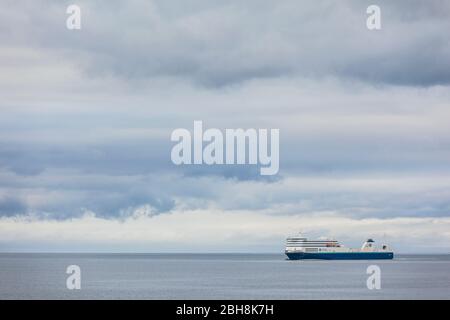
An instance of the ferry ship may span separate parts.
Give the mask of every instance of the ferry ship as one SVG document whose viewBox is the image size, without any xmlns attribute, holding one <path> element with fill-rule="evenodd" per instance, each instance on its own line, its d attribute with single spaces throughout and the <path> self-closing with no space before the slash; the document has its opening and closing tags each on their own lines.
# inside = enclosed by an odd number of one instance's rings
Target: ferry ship
<svg viewBox="0 0 450 320">
<path fill-rule="evenodd" d="M 381 248 L 377 248 L 373 240 L 369 239 L 362 245 L 361 249 L 354 249 L 343 246 L 336 240 L 309 240 L 301 235 L 287 238 L 285 253 L 290 260 L 311 259 L 340 260 L 358 260 L 381 259 L 393 259 L 394 255 L 393 251 L 386 245 L 382 245 Z"/>
</svg>

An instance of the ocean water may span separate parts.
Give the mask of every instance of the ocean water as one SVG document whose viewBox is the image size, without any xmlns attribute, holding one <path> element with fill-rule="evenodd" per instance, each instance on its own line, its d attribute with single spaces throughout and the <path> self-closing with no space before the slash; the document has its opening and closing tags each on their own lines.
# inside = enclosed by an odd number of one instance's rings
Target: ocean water
<svg viewBox="0 0 450 320">
<path fill-rule="evenodd" d="M 450 255 L 399 255 L 393 260 L 353 261 L 288 261 L 283 254 L 54 254 L 0 253 L 0 299 L 450 299 Z M 75 264 L 81 268 L 81 290 L 67 290 L 66 285 L 66 267 Z M 366 270 L 368 265 L 379 265 L 381 272 L 381 289 L 368 290 L 366 283 L 368 276 Z"/>
</svg>

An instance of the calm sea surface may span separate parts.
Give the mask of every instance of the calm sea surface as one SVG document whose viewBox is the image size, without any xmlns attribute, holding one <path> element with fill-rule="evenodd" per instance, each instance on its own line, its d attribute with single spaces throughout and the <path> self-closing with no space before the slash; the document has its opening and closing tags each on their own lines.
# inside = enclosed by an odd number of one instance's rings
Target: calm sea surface
<svg viewBox="0 0 450 320">
<path fill-rule="evenodd" d="M 399 255 L 391 261 L 287 261 L 282 254 L 36 254 L 0 253 L 0 299 L 450 299 L 450 255 Z M 81 290 L 67 290 L 66 285 L 66 267 L 74 264 L 81 267 Z M 366 270 L 371 263 L 381 267 L 381 290 L 368 290 L 366 284 L 367 277 Z"/>
</svg>

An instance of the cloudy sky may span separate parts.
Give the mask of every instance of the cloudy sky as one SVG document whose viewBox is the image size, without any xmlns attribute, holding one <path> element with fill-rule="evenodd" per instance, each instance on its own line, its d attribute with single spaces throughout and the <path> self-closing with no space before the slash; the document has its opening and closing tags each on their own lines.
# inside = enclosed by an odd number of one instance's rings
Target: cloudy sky
<svg viewBox="0 0 450 320">
<path fill-rule="evenodd" d="M 417 1 L 223 1 L 199 0 L 167 1 L 23 1 L 3 0 L 0 6 L 0 251 L 138 251 L 142 252 L 235 251 L 282 252 L 285 237 L 301 230 L 311 237 L 335 237 L 346 245 L 358 246 L 367 236 L 387 241 L 399 252 L 450 252 L 450 34 L 450 1 Z M 261 177 L 257 166 L 176 166 L 170 161 L 171 132 L 178 127 L 192 130 L 194 120 L 202 120 L 205 128 L 280 128 L 280 170 L 276 176 Z M 381 7 L 382 30 L 371 31 L 366 28 L 366 7 L 374 3 Z M 81 30 L 66 29 L 66 6 L 75 3 L 81 7 Z"/>
</svg>

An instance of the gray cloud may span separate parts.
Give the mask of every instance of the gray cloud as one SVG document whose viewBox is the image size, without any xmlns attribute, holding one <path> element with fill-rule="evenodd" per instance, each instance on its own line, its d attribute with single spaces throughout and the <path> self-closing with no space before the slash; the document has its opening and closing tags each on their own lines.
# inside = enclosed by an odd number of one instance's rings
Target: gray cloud
<svg viewBox="0 0 450 320">
<path fill-rule="evenodd" d="M 161 171 L 150 175 L 115 175 L 95 173 L 83 173 L 58 169 L 46 171 L 38 176 L 18 176 L 11 172 L 2 172 L 0 176 L 2 183 L 1 192 L 14 190 L 18 197 L 29 200 L 19 202 L 8 197 L 2 204 L 2 215 L 22 214 L 29 212 L 44 218 L 65 218 L 81 216 L 87 211 L 93 212 L 101 217 L 114 218 L 127 217 L 141 207 L 149 206 L 154 214 L 169 213 L 175 210 L 189 210 L 215 208 L 222 210 L 233 210 L 272 211 L 277 215 L 290 215 L 315 212 L 335 212 L 341 215 L 355 218 L 430 217 L 447 217 L 450 209 L 450 182 L 449 173 L 443 174 L 436 173 L 424 175 L 416 172 L 386 174 L 339 174 L 335 173 L 296 175 L 275 181 L 241 180 L 205 174 L 188 176 Z"/>
<path fill-rule="evenodd" d="M 383 24 L 382 30 L 377 32 L 367 31 L 365 10 L 371 1 L 352 1 L 338 2 L 323 0 L 314 2 L 283 1 L 283 3 L 265 1 L 233 2 L 209 1 L 192 1 L 182 4 L 168 4 L 164 1 L 100 2 L 80 2 L 84 12 L 83 29 L 78 33 L 69 33 L 61 27 L 64 9 L 63 3 L 45 1 L 49 10 L 38 10 L 43 6 L 36 1 L 26 7 L 10 2 L 2 20 L 5 32 L 0 37 L 7 42 L 17 42 L 61 51 L 73 60 L 91 76 L 113 75 L 132 81 L 162 77 L 173 77 L 212 87 L 218 87 L 237 84 L 254 79 L 293 76 L 320 78 L 329 76 L 356 79 L 376 84 L 388 84 L 425 86 L 450 83 L 450 39 L 444 31 L 450 29 L 450 7 L 448 2 L 435 0 L 424 4 L 417 1 L 381 1 Z M 20 22 L 26 25 L 19 28 L 10 27 Z"/>
<path fill-rule="evenodd" d="M 448 216 L 449 131 L 446 101 L 450 95 L 447 86 L 425 89 L 393 87 L 370 87 L 356 83 L 313 82 L 290 78 L 266 82 L 254 82 L 233 90 L 213 91 L 173 83 L 169 91 L 177 91 L 175 98 L 161 89 L 157 93 L 152 85 L 134 90 L 133 94 L 101 85 L 100 99 L 87 89 L 54 98 L 57 106 L 66 104 L 69 108 L 49 107 L 45 102 L 25 101 L 15 98 L 17 108 L 6 111 L 0 121 L 0 165 L 3 169 L 0 193 L 17 193 L 25 200 L 27 212 L 44 217 L 68 218 L 82 215 L 87 209 L 103 217 L 118 218 L 148 204 L 156 214 L 170 212 L 177 208 L 199 208 L 218 207 L 224 210 L 250 209 L 255 211 L 280 207 L 279 214 L 335 210 L 352 217 Z M 271 178 L 261 177 L 257 166 L 174 166 L 170 160 L 170 150 L 173 145 L 169 138 L 172 130 L 180 126 L 191 130 L 194 119 L 203 119 L 205 127 L 281 128 L 280 175 Z M 328 182 L 324 182 L 324 187 L 311 190 L 308 182 L 301 183 L 307 177 L 337 177 L 341 179 L 362 178 L 353 188 L 326 188 Z M 366 178 L 391 176 L 399 184 L 390 189 L 391 181 L 381 192 L 376 186 L 361 190 Z M 420 190 L 404 188 L 410 184 L 423 184 L 423 177 L 439 177 L 443 178 L 439 186 L 428 183 Z M 298 178 L 300 183 L 273 189 L 291 178 Z M 90 103 L 78 103 L 81 96 Z M 171 120 L 164 118 L 164 114 L 172 114 Z M 98 103 L 92 106 L 89 96 Z M 402 192 L 395 192 L 400 185 Z M 408 176 L 416 177 L 412 182 Z"/>
<path fill-rule="evenodd" d="M 7 216 L 22 215 L 27 213 L 27 205 L 20 199 L 15 197 L 9 196 L 3 196 L 5 197 L 0 197 L 0 216 Z"/>
</svg>

